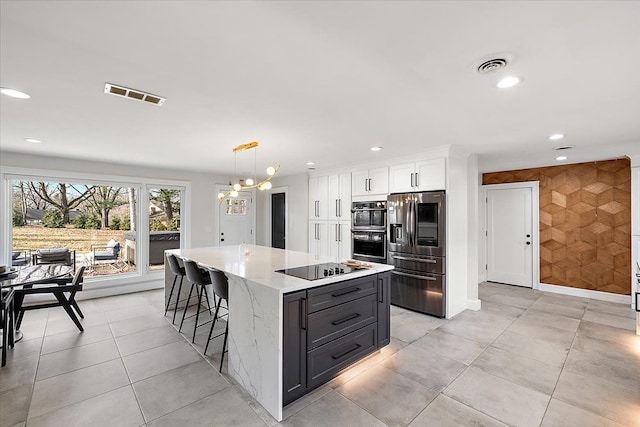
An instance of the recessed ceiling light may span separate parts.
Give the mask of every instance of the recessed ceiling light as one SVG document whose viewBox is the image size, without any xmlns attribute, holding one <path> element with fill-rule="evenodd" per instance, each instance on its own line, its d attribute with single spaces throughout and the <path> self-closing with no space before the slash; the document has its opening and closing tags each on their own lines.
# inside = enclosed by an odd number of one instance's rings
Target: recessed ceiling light
<svg viewBox="0 0 640 427">
<path fill-rule="evenodd" d="M 562 161 L 567 160 L 567 156 L 559 156 L 554 159 L 557 161 Z"/>
<path fill-rule="evenodd" d="M 565 137 L 565 135 L 563 134 L 557 133 L 559 134 L 553 134 L 549 136 L 548 137 L 549 140 L 559 140 Z"/>
<path fill-rule="evenodd" d="M 0 88 L 0 93 L 4 94 L 11 97 L 22 99 L 29 99 L 30 97 L 31 96 L 25 93 L 14 89 L 1 87 L 3 88 Z"/>
<path fill-rule="evenodd" d="M 375 147 L 371 147 L 370 150 L 373 151 L 381 151 L 382 149 L 382 147 L 378 146 L 373 146 Z"/>
<path fill-rule="evenodd" d="M 312 166 L 316 164 L 313 162 L 307 162 L 306 165 L 308 166 Z"/>
<path fill-rule="evenodd" d="M 25 138 L 25 141 L 28 142 L 38 144 L 42 142 L 41 140 L 30 138 Z"/>
<path fill-rule="evenodd" d="M 521 82 L 520 78 L 513 76 L 507 76 L 498 82 L 497 85 L 498 88 L 507 88 L 512 87 L 516 85 Z"/>
</svg>

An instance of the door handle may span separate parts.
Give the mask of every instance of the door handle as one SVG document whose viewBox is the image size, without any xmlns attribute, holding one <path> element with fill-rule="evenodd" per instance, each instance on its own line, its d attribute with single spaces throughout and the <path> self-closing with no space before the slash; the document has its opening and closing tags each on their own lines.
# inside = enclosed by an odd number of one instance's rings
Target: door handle
<svg viewBox="0 0 640 427">
<path fill-rule="evenodd" d="M 532 243 L 528 241 L 527 240 L 526 244 L 529 245 Z"/>
</svg>

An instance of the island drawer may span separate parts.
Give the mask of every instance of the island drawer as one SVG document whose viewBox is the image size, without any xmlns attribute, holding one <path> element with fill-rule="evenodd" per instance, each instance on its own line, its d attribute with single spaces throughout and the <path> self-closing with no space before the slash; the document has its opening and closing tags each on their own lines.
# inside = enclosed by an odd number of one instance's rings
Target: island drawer
<svg viewBox="0 0 640 427">
<path fill-rule="evenodd" d="M 377 282 L 376 275 L 349 280 L 348 283 L 342 282 L 313 289 L 308 290 L 308 313 L 312 313 L 369 295 L 377 293 Z"/>
<path fill-rule="evenodd" d="M 309 350 L 320 346 L 369 324 L 377 322 L 377 313 L 378 303 L 376 295 L 369 295 L 362 298 L 334 306 L 330 308 L 313 313 L 308 316 L 307 344 Z"/>
<path fill-rule="evenodd" d="M 313 388 L 331 379 L 335 374 L 355 361 L 377 349 L 377 329 L 376 324 L 372 324 L 317 348 L 307 353 L 307 381 L 308 387 Z"/>
</svg>

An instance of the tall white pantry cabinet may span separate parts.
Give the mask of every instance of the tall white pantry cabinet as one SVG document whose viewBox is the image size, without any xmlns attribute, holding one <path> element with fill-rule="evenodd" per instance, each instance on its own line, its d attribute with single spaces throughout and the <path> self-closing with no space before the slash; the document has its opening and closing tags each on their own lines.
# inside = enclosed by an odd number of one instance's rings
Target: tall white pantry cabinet
<svg viewBox="0 0 640 427">
<path fill-rule="evenodd" d="M 321 256 L 332 256 L 341 259 L 351 258 L 350 212 L 351 206 L 351 173 L 340 173 L 323 176 L 314 176 L 309 178 L 309 252 Z"/>
</svg>

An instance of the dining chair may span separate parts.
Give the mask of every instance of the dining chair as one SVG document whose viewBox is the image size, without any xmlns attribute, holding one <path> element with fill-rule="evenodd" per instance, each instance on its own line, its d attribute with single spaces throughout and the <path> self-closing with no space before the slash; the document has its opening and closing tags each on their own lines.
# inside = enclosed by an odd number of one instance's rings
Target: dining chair
<svg viewBox="0 0 640 427">
<path fill-rule="evenodd" d="M 6 365 L 7 352 L 8 346 L 14 347 L 14 295 L 15 291 L 11 288 L 1 289 L 0 310 L 0 323 L 2 331 L 2 348 L 1 367 Z"/>
<path fill-rule="evenodd" d="M 218 298 L 214 315 L 204 352 L 205 356 L 210 341 L 223 335 L 224 335 L 224 339 L 219 369 L 220 373 L 222 370 L 228 335 L 229 318 L 228 315 L 228 279 L 224 272 L 219 270 L 210 268 L 208 269 L 214 293 Z M 216 322 L 221 316 L 219 316 L 219 309 L 221 308 L 222 300 L 225 301 L 227 312 L 226 316 L 227 316 L 225 331 L 213 337 L 212 336 Z"/>
<path fill-rule="evenodd" d="M 83 318 L 85 317 L 75 301 L 75 294 L 83 289 L 83 274 L 86 267 L 82 265 L 75 273 L 70 283 L 67 279 L 57 279 L 50 283 L 42 284 L 24 285 L 20 288 L 15 288 L 15 311 L 17 314 L 16 325 L 16 329 L 19 329 L 25 313 L 27 311 L 38 309 L 56 307 L 62 307 L 81 332 L 84 330 L 76 314 Z M 52 294 L 57 300 L 57 302 L 47 302 L 41 303 L 37 301 L 29 302 L 25 305 L 25 297 L 43 294 Z"/>
</svg>

